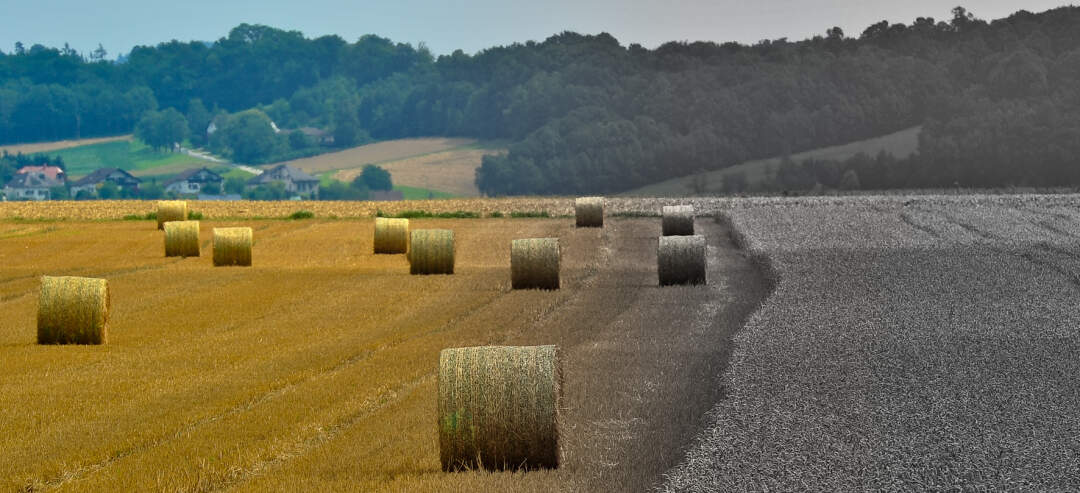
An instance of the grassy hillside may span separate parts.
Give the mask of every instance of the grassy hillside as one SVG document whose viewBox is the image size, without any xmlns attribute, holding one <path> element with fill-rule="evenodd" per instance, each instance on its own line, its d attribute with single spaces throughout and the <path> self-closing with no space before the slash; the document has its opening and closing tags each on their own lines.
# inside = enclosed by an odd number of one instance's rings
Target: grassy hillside
<svg viewBox="0 0 1080 493">
<path fill-rule="evenodd" d="M 164 176 L 173 175 L 189 168 L 217 164 L 183 154 L 157 151 L 136 140 L 117 140 L 107 142 L 62 149 L 48 154 L 61 156 L 66 166 L 70 177 L 77 178 L 88 174 L 99 168 L 106 167 L 114 167 L 126 170 L 137 176 Z"/>
<path fill-rule="evenodd" d="M 744 172 L 750 188 L 763 181 L 770 170 L 774 170 L 782 160 L 782 156 L 750 161 L 724 169 L 672 179 L 626 192 L 620 195 L 633 196 L 687 196 L 719 193 L 725 177 L 733 173 Z M 918 137 L 922 127 L 918 126 L 883 136 L 794 154 L 790 157 L 796 161 L 809 159 L 832 160 L 845 160 L 861 152 L 872 156 L 884 151 L 898 158 L 905 158 L 915 153 L 918 146 Z M 704 191 L 699 193 L 694 191 L 692 184 L 704 176 Z"/>
</svg>

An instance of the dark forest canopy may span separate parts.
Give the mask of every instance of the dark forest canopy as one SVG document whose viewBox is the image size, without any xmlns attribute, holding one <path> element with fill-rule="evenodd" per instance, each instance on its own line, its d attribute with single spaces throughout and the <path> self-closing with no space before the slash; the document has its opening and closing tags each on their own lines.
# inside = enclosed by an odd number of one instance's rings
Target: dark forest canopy
<svg viewBox="0 0 1080 493">
<path fill-rule="evenodd" d="M 412 136 L 463 136 L 511 141 L 508 155 L 486 157 L 476 177 L 480 189 L 489 195 L 614 193 L 673 177 L 730 166 L 739 162 L 854 141 L 924 123 L 918 155 L 902 162 L 884 156 L 843 163 L 795 163 L 785 167 L 783 180 L 797 188 L 819 185 L 842 187 L 1080 185 L 1080 8 L 1066 7 L 1039 14 L 1023 12 L 989 23 L 958 7 L 946 22 L 922 17 L 909 24 L 878 23 L 854 38 L 835 28 L 805 41 L 770 40 L 753 45 L 671 42 L 652 50 L 636 45 L 623 46 L 610 35 L 559 34 L 546 40 L 434 57 L 427 49 L 368 35 L 350 44 L 336 35 L 310 39 L 297 32 L 244 24 L 214 43 L 176 41 L 133 49 L 122 64 L 104 60 L 103 51 L 86 59 L 69 49 L 17 46 L 14 53 L 0 54 L 0 143 L 97 136 L 129 132 L 145 117 L 172 108 L 182 113 L 197 144 L 210 120 L 234 127 L 267 117 L 283 128 L 316 127 L 329 129 L 341 145 Z M 254 163 L 310 146 L 298 135 L 253 148 L 222 138 L 215 144 Z"/>
</svg>

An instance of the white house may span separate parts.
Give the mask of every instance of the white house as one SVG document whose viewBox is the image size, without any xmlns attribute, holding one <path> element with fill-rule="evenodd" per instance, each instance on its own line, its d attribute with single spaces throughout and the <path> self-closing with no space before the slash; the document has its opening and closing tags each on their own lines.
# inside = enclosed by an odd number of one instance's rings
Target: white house
<svg viewBox="0 0 1080 493">
<path fill-rule="evenodd" d="M 49 177 L 41 173 L 16 173 L 12 179 L 4 186 L 4 195 L 7 200 L 33 200 L 38 201 L 51 199 L 51 194 L 50 190 L 52 187 L 63 186 L 63 182 Z"/>
<path fill-rule="evenodd" d="M 166 191 L 173 192 L 180 194 L 199 194 L 208 184 L 216 184 L 218 189 L 217 194 L 221 194 L 221 187 L 224 180 L 222 176 L 204 167 L 204 168 L 189 169 L 185 171 L 173 178 L 164 182 L 163 185 Z"/>
</svg>

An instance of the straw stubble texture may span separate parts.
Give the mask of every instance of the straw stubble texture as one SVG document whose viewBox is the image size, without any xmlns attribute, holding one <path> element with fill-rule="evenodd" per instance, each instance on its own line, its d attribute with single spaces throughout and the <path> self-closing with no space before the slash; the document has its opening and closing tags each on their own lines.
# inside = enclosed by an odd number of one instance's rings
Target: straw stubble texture
<svg viewBox="0 0 1080 493">
<path fill-rule="evenodd" d="M 704 236 L 696 235 L 694 236 L 661 236 L 658 240 L 658 273 L 660 286 L 683 284 L 706 284 L 706 241 Z"/>
<path fill-rule="evenodd" d="M 409 250 L 410 274 L 454 274 L 455 255 L 454 234 L 452 230 L 438 229 L 426 229 L 411 231 Z"/>
<path fill-rule="evenodd" d="M 213 265 L 218 266 L 252 266 L 252 251 L 253 235 L 251 227 L 233 227 L 229 228 L 213 228 Z"/>
<path fill-rule="evenodd" d="M 690 205 L 678 205 L 674 206 L 662 206 L 662 232 L 663 236 L 681 236 L 694 235 L 694 208 Z"/>
<path fill-rule="evenodd" d="M 56 277 L 44 276 L 41 280 L 37 320 L 37 339 L 39 344 L 105 344 L 107 340 L 110 300 L 108 284 L 105 279 L 74 277 Z"/>
<path fill-rule="evenodd" d="M 409 220 L 405 218 L 376 218 L 374 226 L 374 236 L 373 241 L 375 254 L 402 254 L 407 253 L 409 241 Z"/>
<path fill-rule="evenodd" d="M 163 229 L 163 225 L 167 222 L 174 221 L 185 221 L 188 217 L 188 209 L 186 201 L 158 201 L 157 206 L 156 217 L 159 230 Z"/>
<path fill-rule="evenodd" d="M 559 466 L 559 409 L 561 398 L 561 362 L 557 346 L 508 347 L 501 346 L 444 349 L 440 354 L 438 389 L 438 425 L 441 462 L 444 470 L 483 468 L 489 470 L 555 468 Z"/>
<path fill-rule="evenodd" d="M 513 289 L 560 289 L 560 247 L 558 238 L 513 239 L 511 247 L 511 280 Z"/>
<path fill-rule="evenodd" d="M 200 226 L 199 221 L 171 221 L 164 224 L 165 257 L 172 257 L 177 256 L 184 257 L 196 257 L 200 256 Z"/>
<path fill-rule="evenodd" d="M 585 197 L 575 199 L 575 205 L 576 227 L 602 227 L 604 220 L 604 199 L 601 197 Z"/>
</svg>

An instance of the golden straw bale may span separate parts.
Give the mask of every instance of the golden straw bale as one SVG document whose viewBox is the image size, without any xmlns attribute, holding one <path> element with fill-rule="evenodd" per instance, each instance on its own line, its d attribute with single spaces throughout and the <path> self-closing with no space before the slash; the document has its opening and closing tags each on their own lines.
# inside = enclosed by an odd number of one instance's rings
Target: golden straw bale
<svg viewBox="0 0 1080 493">
<path fill-rule="evenodd" d="M 427 229 L 425 230 L 412 230 L 409 248 L 410 274 L 454 274 L 455 248 L 453 231 L 442 229 Z"/>
<path fill-rule="evenodd" d="M 604 201 L 603 197 L 585 197 L 575 199 L 576 227 L 602 227 L 604 220 Z"/>
<path fill-rule="evenodd" d="M 489 470 L 555 468 L 559 466 L 559 422 L 562 378 L 560 356 L 557 346 L 508 347 L 490 346 L 444 349 L 440 354 L 438 385 L 438 427 L 441 463 L 444 470 L 484 468 Z"/>
<path fill-rule="evenodd" d="M 213 228 L 213 265 L 218 266 L 252 266 L 252 253 L 253 235 L 251 227 L 232 227 L 228 228 Z"/>
<path fill-rule="evenodd" d="M 694 209 L 692 205 L 677 205 L 675 206 L 664 206 L 662 209 L 662 236 L 685 236 L 694 234 Z"/>
<path fill-rule="evenodd" d="M 188 219 L 188 207 L 186 201 L 180 200 L 178 201 L 158 201 L 156 216 L 159 231 L 163 229 L 163 225 L 167 222 L 174 221 L 184 221 Z"/>
<path fill-rule="evenodd" d="M 44 276 L 41 280 L 37 319 L 37 340 L 39 344 L 103 344 L 107 342 L 110 301 L 108 282 L 104 279 L 73 277 L 56 277 Z"/>
<path fill-rule="evenodd" d="M 513 289 L 560 289 L 560 247 L 558 238 L 513 239 L 511 247 L 511 280 Z"/>
<path fill-rule="evenodd" d="M 659 284 L 662 286 L 680 284 L 706 284 L 706 255 L 707 251 L 705 237 L 700 235 L 693 236 L 661 236 L 658 240 L 658 252 L 657 250 Z"/>
<path fill-rule="evenodd" d="M 402 254 L 407 253 L 409 241 L 409 220 L 405 218 L 388 218 L 376 217 L 374 227 L 374 254 Z"/>
<path fill-rule="evenodd" d="M 200 226 L 199 221 L 171 221 L 164 224 L 165 238 L 165 257 L 172 257 L 177 256 L 184 257 L 196 257 L 200 256 Z"/>
</svg>

